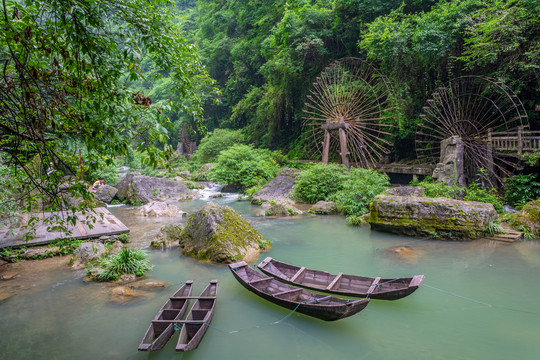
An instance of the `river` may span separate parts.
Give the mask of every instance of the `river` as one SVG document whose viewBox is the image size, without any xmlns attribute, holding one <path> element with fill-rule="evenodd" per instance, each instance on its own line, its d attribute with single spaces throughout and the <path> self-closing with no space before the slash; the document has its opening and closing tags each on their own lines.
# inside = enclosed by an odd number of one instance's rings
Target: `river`
<svg viewBox="0 0 540 360">
<path fill-rule="evenodd" d="M 287 262 L 328 271 L 371 276 L 394 277 L 424 274 L 426 278 L 423 285 L 409 297 L 394 301 L 372 300 L 365 310 L 352 317 L 334 322 L 324 322 L 271 304 L 244 289 L 233 277 L 225 265 L 203 264 L 181 255 L 180 249 L 148 250 L 154 267 L 147 277 L 172 283 L 171 287 L 153 293 L 147 298 L 123 305 L 109 302 L 111 288 L 109 284 L 83 282 L 84 271 L 68 269 L 66 257 L 14 265 L 12 269 L 20 274 L 17 279 L 0 281 L 0 287 L 12 287 L 18 294 L 0 303 L 0 359 L 355 359 L 430 359 L 537 359 L 540 349 L 540 244 L 534 241 L 503 245 L 481 240 L 466 242 L 450 242 L 402 237 L 369 231 L 369 227 L 347 227 L 344 217 L 305 215 L 288 218 L 254 217 L 256 206 L 236 200 L 236 194 L 213 200 L 231 206 L 243 214 L 273 245 L 269 252 L 261 254 L 259 261 L 268 256 Z M 197 350 L 187 353 L 175 353 L 176 334 L 162 350 L 152 353 L 138 352 L 137 347 L 155 313 L 173 292 L 187 279 L 194 279 L 194 294 L 200 292 L 212 278 L 219 281 L 218 300 L 212 325 Z M 140 218 L 129 207 L 112 207 L 111 211 L 131 229 L 132 247 L 144 248 L 163 224 L 174 222 L 170 219 Z M 211 193 L 205 193 L 205 198 L 177 204 L 182 210 L 193 212 L 208 200 Z M 390 250 L 397 245 L 413 252 L 406 258 Z"/>
</svg>

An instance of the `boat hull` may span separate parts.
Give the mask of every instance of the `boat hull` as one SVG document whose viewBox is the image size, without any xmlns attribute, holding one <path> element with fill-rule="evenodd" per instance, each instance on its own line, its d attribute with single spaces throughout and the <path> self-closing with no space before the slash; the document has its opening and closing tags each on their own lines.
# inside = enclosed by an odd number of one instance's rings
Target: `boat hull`
<svg viewBox="0 0 540 360">
<path fill-rule="evenodd" d="M 180 322 L 181 328 L 178 341 L 176 347 L 176 351 L 186 352 L 197 348 L 205 334 L 213 317 L 217 298 L 217 280 L 212 280 L 197 299 L 190 310 L 185 320 L 185 321 Z"/>
<path fill-rule="evenodd" d="M 336 275 L 323 271 L 308 269 L 280 262 L 269 257 L 257 266 L 264 273 L 286 283 L 317 291 L 334 294 L 352 297 L 368 297 L 373 299 L 394 300 L 400 299 L 409 295 L 416 291 L 424 279 L 424 275 L 417 275 L 413 277 L 397 278 L 374 278 L 352 275 L 340 274 Z M 301 276 L 294 276 L 302 270 Z"/>
<path fill-rule="evenodd" d="M 359 312 L 365 308 L 369 302 L 369 299 L 353 300 L 340 299 L 325 295 L 312 293 L 302 289 L 295 288 L 271 278 L 264 279 L 263 275 L 250 268 L 245 262 L 228 265 L 233 274 L 240 284 L 250 291 L 266 300 L 283 307 L 310 316 L 327 321 L 333 321 L 345 318 L 353 315 Z M 252 285 L 247 277 L 242 274 L 242 271 L 234 270 L 240 268 L 249 272 L 253 283 L 261 284 L 267 280 L 268 284 L 257 286 Z M 270 289 L 276 289 L 273 293 Z"/>
<path fill-rule="evenodd" d="M 175 292 L 161 308 L 150 324 L 138 348 L 139 351 L 152 351 L 161 349 L 168 341 L 174 332 L 174 324 L 181 320 L 186 312 L 189 304 L 189 298 L 191 293 L 193 281 L 189 279 L 181 288 Z"/>
</svg>

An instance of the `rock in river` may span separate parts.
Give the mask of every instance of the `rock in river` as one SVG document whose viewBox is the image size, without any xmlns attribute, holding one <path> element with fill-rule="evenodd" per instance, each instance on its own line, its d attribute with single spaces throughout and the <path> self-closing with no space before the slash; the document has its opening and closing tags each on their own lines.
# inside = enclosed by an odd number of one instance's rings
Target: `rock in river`
<svg viewBox="0 0 540 360">
<path fill-rule="evenodd" d="M 112 200 L 118 191 L 116 188 L 106 184 L 105 184 L 101 186 L 100 186 L 95 190 L 94 197 L 99 201 L 108 204 L 110 204 Z"/>
<path fill-rule="evenodd" d="M 266 201 L 282 202 L 294 203 L 289 197 L 292 191 L 296 181 L 296 179 L 300 172 L 299 170 L 287 168 L 283 168 L 274 179 L 258 191 L 253 194 L 251 202 L 255 204 L 260 204 Z"/>
<path fill-rule="evenodd" d="M 441 198 L 430 198 L 410 196 L 392 196 L 383 194 L 376 196 L 374 200 L 370 205 L 370 213 L 368 221 L 371 226 L 372 230 L 383 231 L 412 236 L 418 236 L 434 238 L 461 240 L 471 239 L 483 236 L 488 222 L 497 219 L 497 215 L 492 204 Z"/>
<path fill-rule="evenodd" d="M 323 201 L 319 201 L 311 207 L 309 211 L 311 213 L 324 215 L 333 214 L 337 213 L 337 211 L 335 203 L 331 201 L 329 202 Z"/>
<path fill-rule="evenodd" d="M 230 263 L 235 261 L 244 260 L 248 261 L 256 259 L 260 252 L 270 247 L 270 243 L 235 210 L 227 206 L 221 206 L 212 202 L 208 202 L 198 211 L 190 217 L 180 236 L 180 245 L 184 254 L 198 259 L 211 261 L 217 263 Z"/>
<path fill-rule="evenodd" d="M 188 214 L 182 211 L 175 205 L 168 204 L 165 202 L 153 201 L 138 208 L 135 212 L 136 215 L 139 215 L 153 217 L 166 217 L 183 216 Z"/>
<path fill-rule="evenodd" d="M 195 192 L 187 188 L 187 186 L 180 181 L 166 178 L 160 178 L 144 176 L 138 173 L 128 173 L 117 185 L 118 190 L 116 197 L 122 201 L 128 202 L 133 204 L 140 203 L 147 203 L 153 200 L 187 200 L 192 199 L 198 196 Z"/>
</svg>

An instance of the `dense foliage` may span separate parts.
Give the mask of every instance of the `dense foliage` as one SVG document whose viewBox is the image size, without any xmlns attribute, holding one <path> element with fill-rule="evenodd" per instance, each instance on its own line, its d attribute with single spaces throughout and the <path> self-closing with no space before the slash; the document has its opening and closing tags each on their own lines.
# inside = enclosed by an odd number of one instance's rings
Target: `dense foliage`
<svg viewBox="0 0 540 360">
<path fill-rule="evenodd" d="M 424 188 L 425 197 L 439 197 L 470 201 L 474 201 L 487 203 L 491 203 L 499 214 L 500 213 L 504 212 L 504 204 L 503 200 L 496 190 L 491 188 L 485 188 L 480 186 L 475 183 L 471 183 L 467 188 L 461 188 L 457 186 L 450 186 L 440 182 L 433 182 L 429 177 L 419 182 L 414 182 L 410 185 L 420 186 Z"/>
<path fill-rule="evenodd" d="M 210 172 L 210 178 L 221 183 L 234 186 L 242 190 L 264 183 L 275 177 L 279 170 L 279 166 L 274 159 L 274 155 L 271 151 L 263 149 L 257 149 L 250 145 L 240 145 L 231 147 L 221 152 L 214 166 Z"/>
<path fill-rule="evenodd" d="M 540 3 L 535 0 L 413 0 L 409 1 L 337 0 L 297 0 L 224 2 L 219 0 L 190 1 L 183 9 L 187 17 L 183 25 L 189 36 L 199 47 L 209 72 L 223 91 L 222 103 L 205 102 L 205 111 L 212 126 L 244 128 L 249 141 L 266 146 L 291 149 L 298 145 L 305 99 L 315 77 L 333 60 L 348 56 L 367 58 L 389 78 L 400 101 L 400 117 L 394 158 L 414 157 L 414 132 L 420 110 L 435 89 L 454 77 L 467 74 L 489 76 L 506 82 L 523 100 L 527 111 L 534 116 L 533 107 L 540 99 L 540 35 Z"/>
<path fill-rule="evenodd" d="M 349 223 L 357 225 L 359 221 L 353 220 L 368 212 L 369 203 L 373 201 L 374 197 L 386 189 L 390 184 L 387 176 L 374 170 L 352 168 L 349 170 L 342 165 L 318 163 L 308 169 L 301 172 L 294 187 L 294 196 L 300 201 L 308 203 L 315 203 L 319 201 L 334 201 L 339 212 L 351 218 Z"/>
<path fill-rule="evenodd" d="M 27 211 L 35 210 L 38 205 L 52 211 L 69 206 L 67 201 L 58 195 L 60 182 L 69 187 L 70 194 L 87 197 L 86 186 L 73 180 L 66 182 L 66 174 L 79 177 L 84 170 L 95 170 L 118 154 L 126 154 L 132 144 L 145 153 L 147 164 L 157 164 L 163 161 L 172 150 L 167 144 L 169 120 L 163 113 L 175 107 L 197 115 L 202 109 L 194 91 L 198 82 L 209 80 L 194 48 L 186 42 L 180 33 L 170 3 L 165 0 L 109 0 L 105 1 L 59 0 L 36 1 L 2 1 L 0 19 L 0 137 L 1 161 L 9 167 L 12 179 L 17 179 L 16 190 Z M 129 82 L 142 78 L 141 64 L 144 60 L 152 61 L 153 69 L 144 76 L 155 78 L 166 77 L 171 96 L 170 101 L 154 103 L 147 95 L 130 89 Z M 191 108 L 187 109 L 181 99 L 190 99 Z"/>
<path fill-rule="evenodd" d="M 349 172 L 347 178 L 343 184 L 341 189 L 329 196 L 328 200 L 334 201 L 339 211 L 346 216 L 357 216 L 365 214 L 369 211 L 369 203 L 379 194 L 390 186 L 389 179 L 387 175 L 378 172 L 374 170 L 360 169 L 351 168 Z"/>
<path fill-rule="evenodd" d="M 540 183 L 537 181 L 538 175 L 534 174 L 520 174 L 507 179 L 504 188 L 504 196 L 507 203 L 513 206 L 522 207 L 528 202 L 540 198 Z"/>
<path fill-rule="evenodd" d="M 193 155 L 191 159 L 196 163 L 201 164 L 215 162 L 221 151 L 225 150 L 234 145 L 241 144 L 245 142 L 242 134 L 240 130 L 219 129 L 219 128 L 211 133 L 207 134 L 201 141 L 196 152 Z"/>
<path fill-rule="evenodd" d="M 344 183 L 348 176 L 346 168 L 342 165 L 317 163 L 301 173 L 297 179 L 294 188 L 294 197 L 301 201 L 309 204 L 313 204 L 319 201 L 328 199 L 327 197 L 342 189 Z"/>
</svg>

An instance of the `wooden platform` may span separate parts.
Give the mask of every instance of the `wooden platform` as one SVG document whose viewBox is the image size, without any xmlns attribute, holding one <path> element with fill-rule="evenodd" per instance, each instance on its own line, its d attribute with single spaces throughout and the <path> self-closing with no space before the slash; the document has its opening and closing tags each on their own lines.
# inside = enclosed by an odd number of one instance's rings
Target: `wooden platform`
<svg viewBox="0 0 540 360">
<path fill-rule="evenodd" d="M 29 229 L 20 228 L 11 230 L 15 233 L 9 235 L 9 230 L 5 227 L 0 228 L 0 248 L 11 247 L 29 246 L 47 244 L 56 239 L 61 238 L 68 238 L 79 239 L 96 238 L 104 236 L 116 235 L 129 232 L 129 229 L 119 220 L 109 212 L 106 208 L 101 207 L 94 209 L 95 213 L 87 212 L 85 216 L 81 213 L 76 213 L 78 219 L 74 226 L 70 224 L 67 228 L 71 231 L 71 235 L 56 231 L 50 232 L 46 230 L 49 225 L 43 223 L 41 219 L 56 215 L 65 218 L 68 213 L 44 213 L 32 214 L 40 219 L 35 227 L 35 231 L 34 238 L 27 243 L 23 236 Z M 23 217 L 21 224 L 27 223 L 31 216 L 28 214 Z M 95 217 L 95 222 L 92 222 L 92 217 Z M 93 226 L 91 230 L 89 224 Z"/>
</svg>

